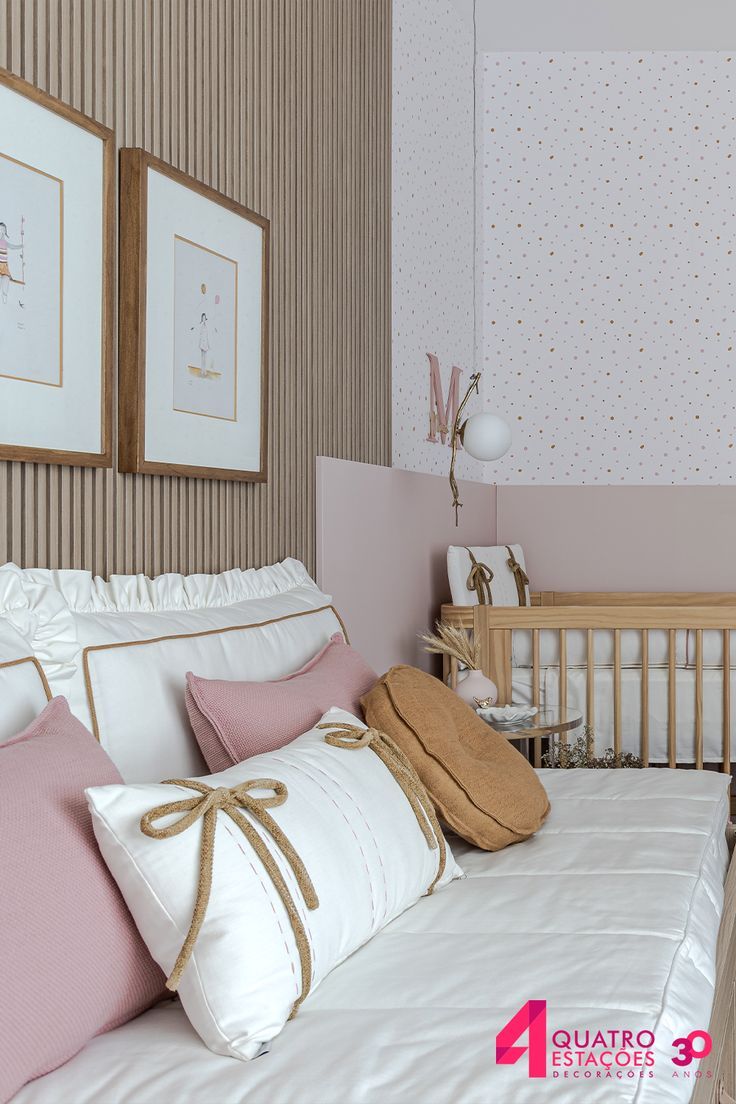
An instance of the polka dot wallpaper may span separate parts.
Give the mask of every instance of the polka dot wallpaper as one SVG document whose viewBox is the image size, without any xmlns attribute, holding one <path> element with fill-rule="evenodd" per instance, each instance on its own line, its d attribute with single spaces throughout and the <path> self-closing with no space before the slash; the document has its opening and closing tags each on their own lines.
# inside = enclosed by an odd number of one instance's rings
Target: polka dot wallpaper
<svg viewBox="0 0 736 1104">
<path fill-rule="evenodd" d="M 396 467 L 445 475 L 449 465 L 449 447 L 426 442 L 429 426 L 429 352 L 438 356 L 445 395 L 453 364 L 462 369 L 461 392 L 473 368 L 474 292 L 474 229 L 473 42 L 472 5 L 464 15 L 453 0 L 393 0 L 393 120 L 392 124 L 393 212 L 392 234 L 393 358 L 393 462 Z M 459 475 L 478 478 L 482 468 L 464 454 L 459 461 Z"/>
<path fill-rule="evenodd" d="M 478 227 L 479 353 L 488 405 L 510 421 L 514 437 L 512 452 L 497 463 L 494 478 L 500 483 L 623 484 L 712 484 L 733 482 L 736 475 L 736 297 L 734 293 L 736 228 L 736 56 L 729 53 L 605 53 L 485 54 L 478 57 Z"/>
</svg>

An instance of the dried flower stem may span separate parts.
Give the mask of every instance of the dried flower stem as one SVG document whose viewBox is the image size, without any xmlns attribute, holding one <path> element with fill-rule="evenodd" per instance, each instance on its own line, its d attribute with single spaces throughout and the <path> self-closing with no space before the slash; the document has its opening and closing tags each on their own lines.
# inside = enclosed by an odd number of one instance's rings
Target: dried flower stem
<svg viewBox="0 0 736 1104">
<path fill-rule="evenodd" d="M 472 670 L 480 670 L 480 651 L 479 644 L 462 629 L 437 621 L 436 626 L 436 634 L 420 634 L 419 638 L 425 643 L 425 651 L 434 654 L 441 654 L 450 656 L 466 667 Z"/>
</svg>

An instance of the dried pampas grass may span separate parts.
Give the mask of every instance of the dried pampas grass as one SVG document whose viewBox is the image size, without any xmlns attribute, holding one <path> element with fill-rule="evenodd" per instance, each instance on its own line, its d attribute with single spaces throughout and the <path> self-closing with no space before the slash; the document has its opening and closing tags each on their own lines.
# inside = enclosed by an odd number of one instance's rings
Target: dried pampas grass
<svg viewBox="0 0 736 1104">
<path fill-rule="evenodd" d="M 480 647 L 465 630 L 437 621 L 435 634 L 420 634 L 419 638 L 425 643 L 425 651 L 430 653 L 447 655 L 455 659 L 465 667 L 475 671 L 480 669 Z"/>
</svg>

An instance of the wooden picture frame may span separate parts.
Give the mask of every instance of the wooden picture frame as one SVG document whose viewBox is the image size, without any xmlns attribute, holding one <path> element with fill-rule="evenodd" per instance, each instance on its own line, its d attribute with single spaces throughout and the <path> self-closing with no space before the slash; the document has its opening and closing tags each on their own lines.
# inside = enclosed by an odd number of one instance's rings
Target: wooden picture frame
<svg viewBox="0 0 736 1104">
<path fill-rule="evenodd" d="M 205 478 L 264 482 L 267 476 L 269 249 L 269 220 L 139 148 L 120 149 L 119 444 L 120 471 Z M 228 369 L 224 374 L 208 367 L 208 356 L 217 328 L 208 336 L 207 304 L 221 303 L 204 278 L 199 286 L 203 301 L 196 300 L 198 276 L 190 276 L 192 256 L 218 266 L 225 284 L 233 271 L 234 297 L 220 342 L 232 355 L 230 362 L 224 354 L 219 363 Z M 214 247 L 211 240 L 198 242 L 191 231 L 192 211 L 210 213 L 201 200 L 217 206 L 211 213 L 212 225 L 231 224 L 224 211 L 246 221 L 251 268 Z M 214 378 L 228 408 L 196 408 L 194 399 L 187 405 L 177 401 L 177 395 L 190 385 L 204 395 L 204 381 Z M 206 453 L 229 435 L 232 445 L 223 444 L 220 451 L 231 450 L 235 462 L 239 454 L 235 447 L 246 436 L 254 462 L 241 467 L 211 460 Z M 249 286 L 237 296 L 241 270 L 255 277 L 256 247 L 260 253 L 257 275 L 260 283 L 257 297 Z M 237 391 L 244 380 L 251 385 L 258 379 L 258 403 L 247 405 Z M 152 186 L 170 198 L 154 227 L 154 210 L 162 211 L 161 202 L 154 193 L 152 208 L 149 193 Z M 162 291 L 151 264 L 164 267 L 173 280 Z M 185 360 L 177 352 L 179 333 L 193 331 Z M 245 339 L 239 321 L 250 300 L 255 304 Z M 184 329 L 179 325 L 180 297 L 189 294 L 189 311 Z M 147 439 L 158 418 L 164 426 L 154 450 Z M 181 199 L 182 214 L 170 213 L 181 193 L 170 188 L 171 183 L 185 189 L 189 197 Z M 251 421 L 257 408 L 258 442 L 253 429 L 239 417 L 244 407 Z M 149 274 L 159 308 L 149 316 Z M 190 251 L 184 270 L 177 267 L 177 249 Z M 177 289 L 176 277 L 181 270 L 193 288 Z M 192 346 L 200 319 L 199 364 Z M 148 369 L 147 361 L 153 347 L 163 352 Z M 162 410 L 165 387 L 172 398 L 171 409 Z M 201 455 L 192 463 L 185 450 L 197 450 Z M 205 419 L 218 419 L 216 426 L 205 425 Z M 152 238 L 157 242 L 154 256 L 150 252 Z M 252 227 L 258 228 L 259 240 L 252 235 Z M 215 404 L 209 397 L 195 400 Z M 230 253 L 239 250 L 235 240 Z M 171 316 L 161 322 L 162 312 Z"/>
<path fill-rule="evenodd" d="M 0 276 L 4 276 L 0 305 L 7 306 L 12 302 L 27 308 L 23 323 L 7 329 L 36 330 L 27 340 L 36 354 L 34 366 L 30 354 L 21 372 L 0 370 L 0 401 L 12 414 L 13 431 L 22 438 L 26 422 L 32 429 L 26 440 L 5 441 L 6 432 L 0 422 L 0 460 L 98 467 L 112 466 L 115 174 L 115 138 L 112 130 L 5 69 L 0 69 L 0 96 L 10 101 L 2 106 L 7 118 L 15 113 L 17 129 L 30 148 L 34 141 L 41 152 L 37 157 L 17 154 L 19 139 L 6 131 L 0 140 L 0 160 L 7 171 L 26 172 L 28 179 L 52 181 L 58 186 L 58 223 L 59 287 L 58 318 L 52 331 L 47 319 L 40 318 L 45 304 L 37 276 L 26 281 L 23 235 L 25 218 L 21 218 L 21 246 L 11 243 L 15 227 L 5 227 L 6 244 L 0 257 Z M 87 174 L 76 160 L 77 154 L 72 149 L 75 131 L 62 128 L 72 141 L 67 155 L 77 169 L 78 179 L 64 180 L 52 166 L 63 158 L 64 140 L 43 149 L 42 119 L 36 107 L 100 141 L 100 155 Z M 67 278 L 68 270 L 77 271 L 84 264 L 99 284 L 99 316 L 79 321 L 82 292 L 79 281 Z M 76 233 L 82 220 L 89 217 L 90 205 L 81 199 L 85 187 L 92 188 L 99 175 L 99 191 L 92 206 L 99 210 L 99 253 L 90 267 L 90 235 Z M 58 380 L 43 379 L 36 371 L 44 361 L 38 347 L 58 325 Z M 99 424 L 88 417 L 95 408 L 85 409 L 84 399 L 91 392 L 99 395 Z M 99 448 L 77 448 L 80 438 L 96 439 L 99 432 Z M 20 280 L 17 275 L 17 258 L 8 250 L 19 250 L 23 260 Z M 37 275 L 41 251 L 37 243 L 33 255 Z M 71 251 L 78 246 L 80 257 L 70 265 Z M 79 146 L 89 149 L 88 139 L 79 136 Z M 28 108 L 15 96 L 30 102 Z M 36 412 L 31 409 L 34 403 L 41 404 Z M 23 116 L 29 114 L 36 128 Z M 20 303 L 21 293 L 29 303 Z M 77 181 L 88 180 L 84 188 Z M 62 448 L 61 439 L 71 446 Z M 78 424 L 72 419 L 79 412 Z"/>
</svg>

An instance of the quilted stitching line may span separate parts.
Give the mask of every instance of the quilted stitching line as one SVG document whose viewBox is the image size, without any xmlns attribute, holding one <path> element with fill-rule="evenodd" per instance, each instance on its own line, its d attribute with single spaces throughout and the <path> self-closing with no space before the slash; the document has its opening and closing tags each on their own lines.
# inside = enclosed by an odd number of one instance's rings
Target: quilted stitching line
<svg viewBox="0 0 736 1104">
<path fill-rule="evenodd" d="M 296 769 L 302 773 L 317 785 L 335 807 L 348 826 L 356 842 L 363 861 L 371 893 L 371 915 L 372 927 L 375 927 L 376 917 L 374 899 L 377 895 L 373 882 L 366 854 L 351 822 L 337 803 L 332 795 L 318 779 L 313 777 L 302 765 L 298 765 L 274 756 L 275 761 Z M 345 793 L 355 808 L 365 825 L 366 829 L 374 844 L 378 855 L 382 873 L 384 894 L 384 917 L 387 913 L 388 909 L 387 883 L 386 874 L 377 842 L 361 808 L 352 796 Z M 316 770 L 329 780 L 330 776 L 320 768 L 315 765 Z"/>
<path fill-rule="evenodd" d="M 299 996 L 299 987 L 293 953 L 286 937 L 285 931 L 274 905 L 273 901 L 260 872 L 256 868 L 242 846 L 241 842 L 237 839 L 227 823 L 221 820 L 220 825 L 224 827 L 248 862 L 252 870 L 261 886 L 271 908 L 282 938 L 289 960 L 294 982 L 296 995 Z M 312 953 L 313 965 L 315 961 L 314 953 Z"/>
</svg>

